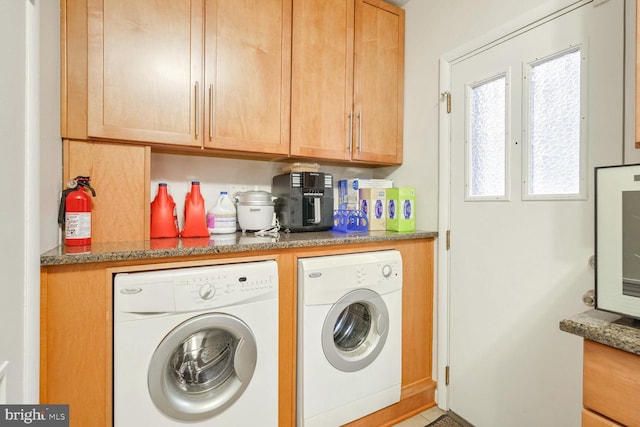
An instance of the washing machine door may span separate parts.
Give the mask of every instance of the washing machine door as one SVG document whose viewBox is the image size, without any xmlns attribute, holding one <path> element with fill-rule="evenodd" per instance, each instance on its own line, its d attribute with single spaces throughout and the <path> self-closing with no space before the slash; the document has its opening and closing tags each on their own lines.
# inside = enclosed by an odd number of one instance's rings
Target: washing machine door
<svg viewBox="0 0 640 427">
<path fill-rule="evenodd" d="M 159 344 L 152 357 L 148 371 L 148 387 L 151 399 L 159 410 L 174 420 L 191 422 L 208 419 L 223 411 L 240 397 L 248 385 L 253 375 L 257 359 L 257 348 L 255 338 L 248 326 L 238 318 L 223 313 L 210 313 L 192 318 L 175 327 Z"/>
<path fill-rule="evenodd" d="M 384 347 L 387 338 L 389 327 L 389 314 L 385 303 L 380 295 L 370 289 L 357 289 L 346 294 L 333 305 L 325 319 L 322 332 L 322 346 L 326 358 L 336 369 L 346 372 L 354 372 L 363 369 L 372 363 Z"/>
</svg>

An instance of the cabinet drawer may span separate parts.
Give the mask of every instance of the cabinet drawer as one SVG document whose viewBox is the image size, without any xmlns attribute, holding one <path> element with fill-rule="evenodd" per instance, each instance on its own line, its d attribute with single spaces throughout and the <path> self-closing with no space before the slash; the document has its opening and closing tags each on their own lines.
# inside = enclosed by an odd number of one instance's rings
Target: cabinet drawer
<svg viewBox="0 0 640 427">
<path fill-rule="evenodd" d="M 640 426 L 640 407 L 638 403 L 640 399 L 640 356 L 587 340 L 584 340 L 584 369 L 583 402 L 584 408 L 589 409 L 627 426 Z M 585 424 L 589 425 L 610 425 L 608 424 Z"/>
<path fill-rule="evenodd" d="M 582 427 L 622 427 L 622 425 L 605 418 L 594 412 L 588 411 L 590 410 L 583 409 L 582 414 Z"/>
</svg>

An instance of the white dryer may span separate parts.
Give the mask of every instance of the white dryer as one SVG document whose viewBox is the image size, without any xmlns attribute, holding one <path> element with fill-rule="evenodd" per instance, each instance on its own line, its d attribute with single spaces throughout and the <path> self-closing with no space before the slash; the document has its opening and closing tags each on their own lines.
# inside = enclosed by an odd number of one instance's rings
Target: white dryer
<svg viewBox="0 0 640 427">
<path fill-rule="evenodd" d="M 114 375 L 113 386 L 115 427 L 150 425 L 167 427 L 212 425 L 221 426 L 256 425 L 277 427 L 278 423 L 278 272 L 275 260 L 236 264 L 117 274 L 114 280 L 113 300 L 114 304 Z"/>
<path fill-rule="evenodd" d="M 298 259 L 298 272 L 297 425 L 308 427 L 338 426 L 362 417 L 399 401 L 401 389 L 402 279 L 402 260 L 399 251 L 381 251 Z"/>
</svg>

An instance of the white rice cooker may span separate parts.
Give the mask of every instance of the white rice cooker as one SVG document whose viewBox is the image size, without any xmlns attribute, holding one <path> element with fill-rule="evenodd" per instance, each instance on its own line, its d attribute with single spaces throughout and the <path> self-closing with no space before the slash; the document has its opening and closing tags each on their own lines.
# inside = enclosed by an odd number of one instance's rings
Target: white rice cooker
<svg viewBox="0 0 640 427">
<path fill-rule="evenodd" d="M 267 229 L 271 227 L 274 221 L 274 202 L 271 193 L 265 191 L 253 190 L 237 193 L 235 196 L 238 223 L 242 231 L 255 231 Z"/>
</svg>

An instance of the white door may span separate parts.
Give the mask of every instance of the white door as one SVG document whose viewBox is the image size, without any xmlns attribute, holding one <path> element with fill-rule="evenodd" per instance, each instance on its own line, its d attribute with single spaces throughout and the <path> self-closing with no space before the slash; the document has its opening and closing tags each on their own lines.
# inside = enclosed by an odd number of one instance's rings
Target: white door
<svg viewBox="0 0 640 427">
<path fill-rule="evenodd" d="M 624 1 L 610 0 L 589 3 L 570 12 L 531 26 L 528 30 L 451 64 L 450 167 L 449 338 L 449 409 L 478 427 L 523 426 L 580 426 L 582 361 L 580 340 L 559 330 L 559 320 L 586 310 L 580 296 L 594 285 L 593 272 L 587 261 L 594 252 L 593 167 L 622 162 L 622 141 Z"/>
</svg>

